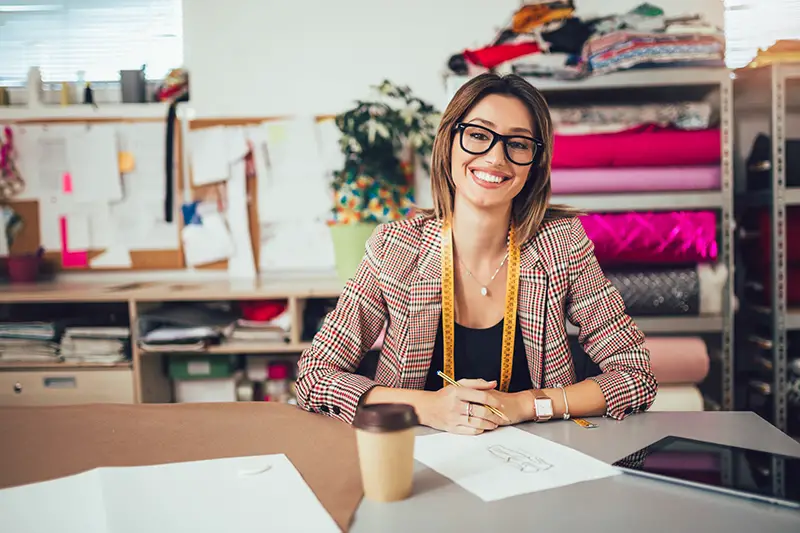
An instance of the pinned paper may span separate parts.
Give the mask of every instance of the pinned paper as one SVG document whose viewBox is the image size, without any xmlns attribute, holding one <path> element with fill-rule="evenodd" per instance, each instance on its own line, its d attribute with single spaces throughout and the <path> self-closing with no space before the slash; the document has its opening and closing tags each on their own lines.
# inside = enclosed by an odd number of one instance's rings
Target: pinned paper
<svg viewBox="0 0 800 533">
<path fill-rule="evenodd" d="M 128 152 L 120 152 L 118 155 L 118 159 L 119 169 L 120 173 L 128 173 L 132 172 L 135 168 L 135 159 L 132 153 Z"/>
<path fill-rule="evenodd" d="M 62 177 L 62 189 L 63 193 L 67 194 L 71 194 L 73 191 L 72 178 L 70 172 L 65 172 Z"/>
<path fill-rule="evenodd" d="M 130 252 L 123 245 L 114 245 L 106 250 L 104 253 L 90 260 L 90 264 L 92 268 L 132 268 L 132 262 Z"/>
<path fill-rule="evenodd" d="M 68 239 L 68 222 L 66 216 L 59 217 L 62 264 L 65 268 L 84 268 L 88 266 L 88 251 L 70 251 Z"/>
</svg>

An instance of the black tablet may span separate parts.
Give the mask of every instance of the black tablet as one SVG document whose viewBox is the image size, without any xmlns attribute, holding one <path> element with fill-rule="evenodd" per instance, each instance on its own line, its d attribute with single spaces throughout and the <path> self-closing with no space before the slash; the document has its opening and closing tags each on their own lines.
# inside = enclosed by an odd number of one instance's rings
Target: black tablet
<svg viewBox="0 0 800 533">
<path fill-rule="evenodd" d="M 757 500 L 794 508 L 800 510 L 800 458 L 774 454 L 762 451 L 731 446 L 673 436 L 669 436 L 612 464 L 627 473 Z"/>
</svg>

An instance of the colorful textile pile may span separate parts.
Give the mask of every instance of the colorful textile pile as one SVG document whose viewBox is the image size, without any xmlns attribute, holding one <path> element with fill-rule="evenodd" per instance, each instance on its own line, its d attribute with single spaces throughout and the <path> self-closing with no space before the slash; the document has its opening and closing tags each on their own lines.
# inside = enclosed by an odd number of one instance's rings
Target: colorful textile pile
<svg viewBox="0 0 800 533">
<path fill-rule="evenodd" d="M 705 66 L 725 67 L 725 40 L 723 31 L 706 23 L 699 15 L 668 18 L 660 7 L 645 2 L 629 12 L 600 18 L 581 18 L 575 16 L 573 2 L 562 0 L 530 3 L 522 7 L 513 15 L 511 24 L 497 35 L 495 39 L 485 47 L 463 51 L 451 57 L 448 63 L 450 70 L 459 75 L 474 75 L 488 70 L 512 72 L 522 75 L 574 79 L 634 68 Z"/>
<path fill-rule="evenodd" d="M 400 186 L 393 186 L 370 177 L 362 176 L 347 181 L 334 191 L 334 200 L 333 215 L 330 224 L 344 224 L 358 222 L 367 222 L 382 223 L 407 218 L 412 215 L 414 207 L 412 187 L 406 185 Z"/>
</svg>

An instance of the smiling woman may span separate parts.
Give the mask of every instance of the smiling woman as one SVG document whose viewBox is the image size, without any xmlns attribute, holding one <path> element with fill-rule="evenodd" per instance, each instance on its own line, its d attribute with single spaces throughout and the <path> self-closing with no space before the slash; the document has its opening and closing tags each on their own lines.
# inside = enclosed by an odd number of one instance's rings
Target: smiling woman
<svg viewBox="0 0 800 533">
<path fill-rule="evenodd" d="M 573 209 L 550 204 L 550 170 L 553 148 L 553 134 L 549 110 L 542 95 L 521 77 L 484 74 L 463 85 L 444 112 L 434 143 L 430 170 L 434 208 L 412 219 L 381 225 L 367 243 L 366 253 L 355 276 L 347 282 L 338 303 L 300 360 L 297 387 L 300 406 L 351 422 L 361 404 L 406 403 L 414 406 L 423 425 L 457 433 L 476 434 L 506 424 L 602 414 L 619 419 L 650 407 L 658 390 L 642 333 L 625 313 L 624 302 L 599 268 L 592 245 Z M 584 351 L 599 365 L 601 373 L 578 383 L 566 333 L 566 319 L 578 326 Z M 359 375 L 355 371 L 388 320 L 388 327 L 374 379 Z M 459 381 L 460 387 L 446 385 L 438 373 Z"/>
</svg>

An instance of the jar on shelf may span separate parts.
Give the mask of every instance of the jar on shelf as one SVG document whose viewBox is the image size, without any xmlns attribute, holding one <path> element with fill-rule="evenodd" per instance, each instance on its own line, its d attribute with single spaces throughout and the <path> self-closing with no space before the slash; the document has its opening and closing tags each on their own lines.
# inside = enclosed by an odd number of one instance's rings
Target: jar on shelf
<svg viewBox="0 0 800 533">
<path fill-rule="evenodd" d="M 268 366 L 268 377 L 265 386 L 265 390 L 264 401 L 269 401 L 285 403 L 289 403 L 291 396 L 291 389 L 290 385 L 292 380 L 291 371 L 291 366 L 285 362 L 271 362 Z"/>
</svg>

